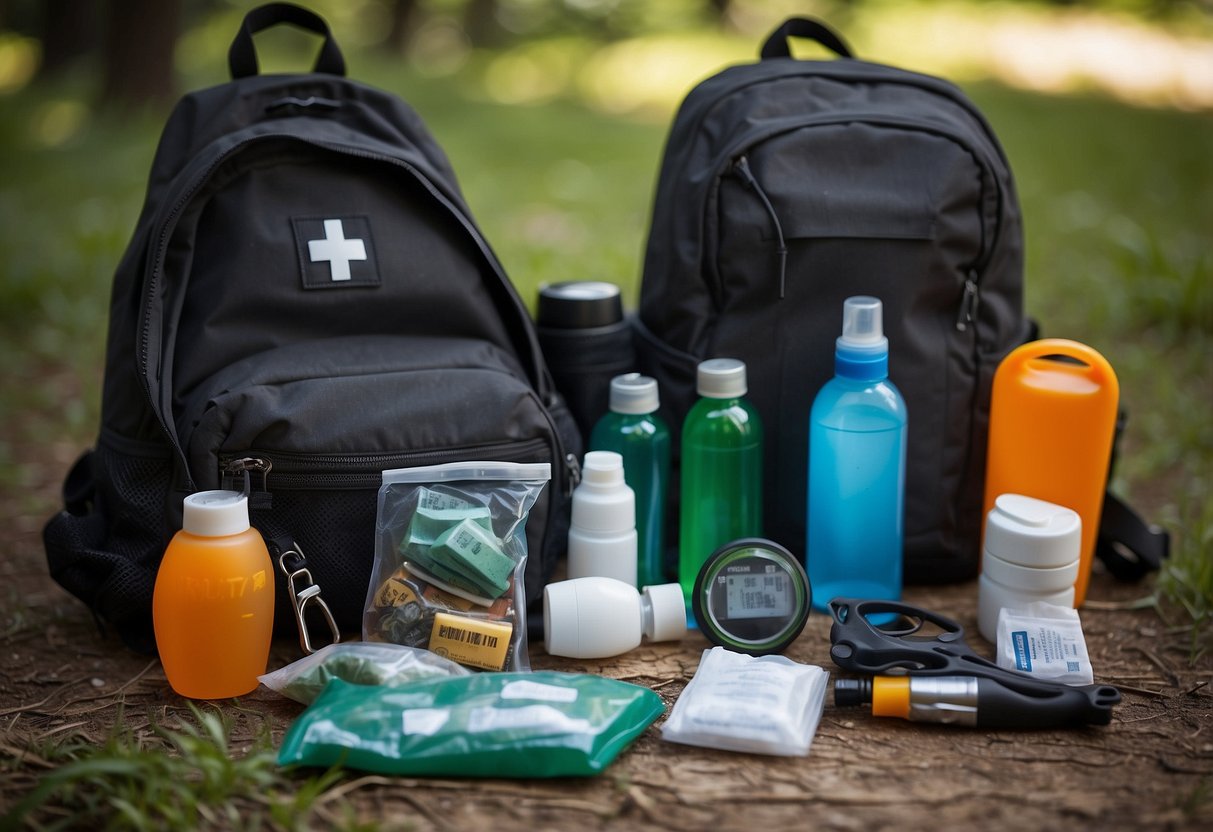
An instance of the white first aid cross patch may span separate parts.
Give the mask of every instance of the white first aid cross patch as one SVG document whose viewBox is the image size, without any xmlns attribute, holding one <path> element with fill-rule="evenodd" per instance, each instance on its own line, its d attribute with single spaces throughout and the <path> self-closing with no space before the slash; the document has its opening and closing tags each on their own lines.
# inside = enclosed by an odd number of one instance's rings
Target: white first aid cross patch
<svg viewBox="0 0 1213 832">
<path fill-rule="evenodd" d="M 292 218 L 301 272 L 303 289 L 338 288 L 361 286 L 378 286 L 381 282 L 372 239 L 369 218 L 364 216 L 332 216 L 308 218 Z"/>
</svg>

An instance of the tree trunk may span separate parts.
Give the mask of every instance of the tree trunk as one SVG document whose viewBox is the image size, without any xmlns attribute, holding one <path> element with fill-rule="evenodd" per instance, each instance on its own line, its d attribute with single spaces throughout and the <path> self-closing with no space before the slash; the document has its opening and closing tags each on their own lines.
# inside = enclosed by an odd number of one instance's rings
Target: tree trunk
<svg viewBox="0 0 1213 832">
<path fill-rule="evenodd" d="M 95 0 L 46 0 L 42 10 L 41 30 L 42 56 L 39 72 L 43 76 L 53 76 L 68 67 L 76 60 L 100 47 L 98 6 Z"/>
<path fill-rule="evenodd" d="M 176 91 L 173 69 L 173 57 L 181 19 L 182 0 L 112 0 L 108 6 L 103 101 L 125 107 L 131 107 L 171 99 Z"/>
<path fill-rule="evenodd" d="M 502 40 L 503 30 L 497 20 L 497 0 L 468 0 L 467 4 L 464 9 L 463 17 L 464 28 L 472 44 L 478 47 L 485 47 L 497 44 Z"/>
<path fill-rule="evenodd" d="M 391 21 L 388 36 L 383 46 L 391 51 L 398 53 L 404 50 L 417 27 L 419 13 L 417 0 L 395 0 L 391 4 Z"/>
</svg>

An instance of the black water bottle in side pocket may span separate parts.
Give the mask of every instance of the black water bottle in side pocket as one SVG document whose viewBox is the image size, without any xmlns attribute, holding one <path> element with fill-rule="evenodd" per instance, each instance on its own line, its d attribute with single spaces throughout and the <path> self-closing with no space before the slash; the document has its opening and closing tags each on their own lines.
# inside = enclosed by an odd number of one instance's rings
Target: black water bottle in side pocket
<svg viewBox="0 0 1213 832">
<path fill-rule="evenodd" d="M 567 281 L 543 286 L 539 289 L 537 316 L 539 342 L 556 386 L 565 399 L 586 445 L 593 426 L 608 408 L 610 380 L 617 375 L 635 370 L 636 358 L 630 323 L 625 319 L 619 287 L 609 282 L 593 281 Z"/>
</svg>

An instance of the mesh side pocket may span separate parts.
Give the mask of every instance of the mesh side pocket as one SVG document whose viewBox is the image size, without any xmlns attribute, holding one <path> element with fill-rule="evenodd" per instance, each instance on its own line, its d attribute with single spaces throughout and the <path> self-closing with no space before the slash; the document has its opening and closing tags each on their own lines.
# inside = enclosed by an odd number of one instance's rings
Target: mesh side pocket
<svg viewBox="0 0 1213 832">
<path fill-rule="evenodd" d="M 157 448 L 149 448 L 146 454 L 130 454 L 101 445 L 77 465 L 86 467 L 77 473 L 90 477 L 95 487 L 91 500 L 73 500 L 72 509 L 59 512 L 47 523 L 43 535 L 50 575 L 65 589 L 88 605 L 100 624 L 112 626 L 129 647 L 143 653 L 155 653 L 151 612 L 156 570 L 167 542 L 165 507 L 172 474 L 171 459 Z"/>
<path fill-rule="evenodd" d="M 377 501 L 377 489 L 296 491 L 282 488 L 273 490 L 273 506 L 268 524 L 289 534 L 300 546 L 314 583 L 321 588 L 321 597 L 329 607 L 342 632 L 360 632 L 363 612 L 374 559 L 374 543 Z M 277 589 L 275 599 L 275 635 L 297 637 L 298 631 L 285 577 L 275 563 Z M 254 512 L 252 523 L 257 526 L 261 518 Z"/>
</svg>

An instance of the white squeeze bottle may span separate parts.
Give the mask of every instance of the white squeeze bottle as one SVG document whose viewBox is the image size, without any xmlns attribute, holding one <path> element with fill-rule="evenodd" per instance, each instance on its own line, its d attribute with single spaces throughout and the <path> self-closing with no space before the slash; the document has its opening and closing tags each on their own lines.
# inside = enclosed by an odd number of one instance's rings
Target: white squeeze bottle
<svg viewBox="0 0 1213 832">
<path fill-rule="evenodd" d="M 636 588 L 637 582 L 637 556 L 638 538 L 635 522 L 635 495 L 625 482 L 622 455 L 611 451 L 590 451 L 585 455 L 581 483 L 573 493 L 568 549 L 568 578 L 596 577 L 614 578 Z"/>
</svg>

